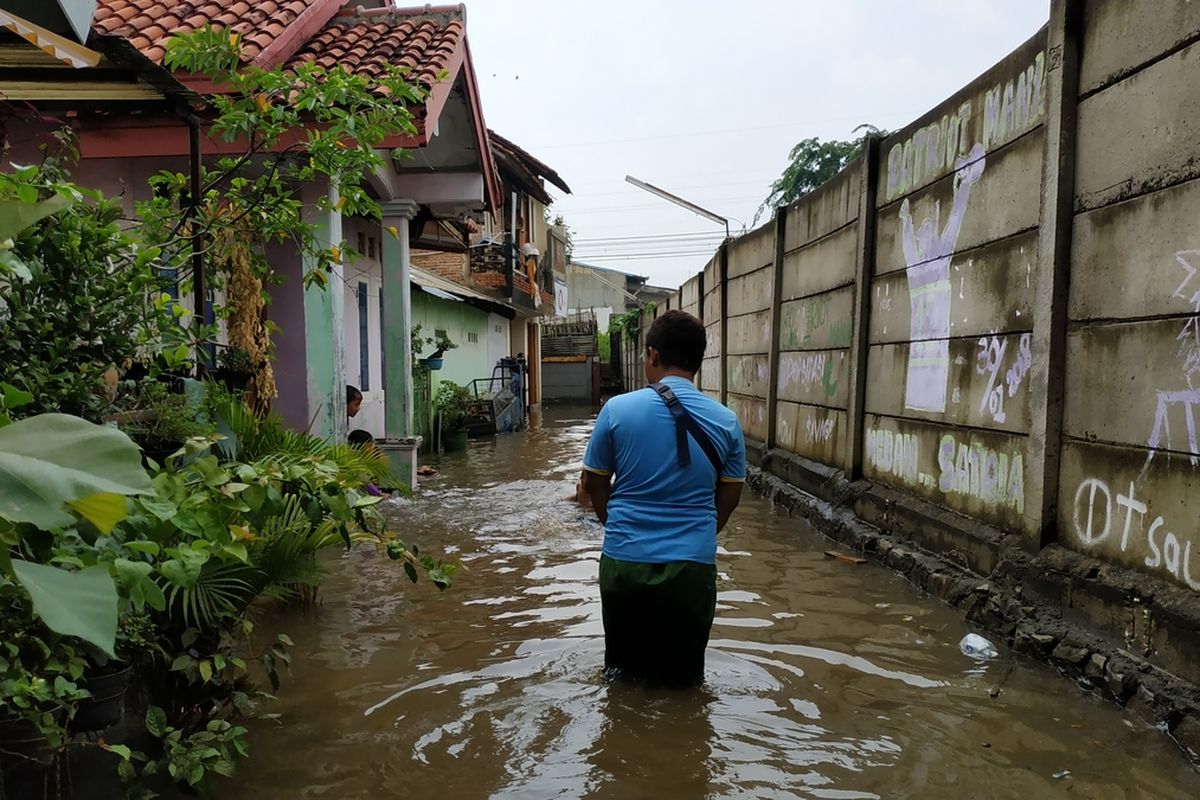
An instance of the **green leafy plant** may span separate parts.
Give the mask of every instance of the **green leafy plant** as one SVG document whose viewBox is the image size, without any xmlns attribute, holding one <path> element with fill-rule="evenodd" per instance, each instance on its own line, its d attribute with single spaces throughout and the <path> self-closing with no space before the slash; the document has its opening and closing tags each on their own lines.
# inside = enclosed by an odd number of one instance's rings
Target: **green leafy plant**
<svg viewBox="0 0 1200 800">
<path fill-rule="evenodd" d="M 156 267 L 158 248 L 144 246 L 120 224 L 121 206 L 92 194 L 91 201 L 56 168 L 31 166 L 0 175 L 0 205 L 13 213 L 3 224 L 33 223 L 0 237 L 0 315 L 5 333 L 0 339 L 0 380 L 32 395 L 17 416 L 62 411 L 101 421 L 108 403 L 103 391 L 105 375 L 142 357 L 161 330 L 170 324 L 168 310 L 147 301 L 165 281 Z"/>
<path fill-rule="evenodd" d="M 218 357 L 218 364 L 221 369 L 234 373 L 248 375 L 255 371 L 255 364 L 249 353 L 239 348 L 226 348 L 221 351 Z"/>
<path fill-rule="evenodd" d="M 451 381 L 441 381 L 439 386 L 434 405 L 440 417 L 442 430 L 448 432 L 460 431 L 464 428 L 470 417 L 471 401 L 470 393 L 466 388 Z"/>
<path fill-rule="evenodd" d="M 835 176 L 860 154 L 866 137 L 874 135 L 886 136 L 888 132 L 867 124 L 856 127 L 853 133 L 864 132 L 862 137 L 846 141 L 836 140 L 823 141 L 815 137 L 803 140 L 794 146 L 788 156 L 788 163 L 780 177 L 772 183 L 769 193 L 756 213 L 753 221 L 755 225 L 764 212 L 793 202 Z"/>
<path fill-rule="evenodd" d="M 185 394 L 171 392 L 166 384 L 151 379 L 138 382 L 123 382 L 124 394 L 118 405 L 126 410 L 116 415 L 123 430 L 149 452 L 176 451 L 190 439 L 208 436 L 215 432 L 215 426 L 210 422 L 200 420 L 201 410 L 199 404 L 193 405 Z"/>
</svg>

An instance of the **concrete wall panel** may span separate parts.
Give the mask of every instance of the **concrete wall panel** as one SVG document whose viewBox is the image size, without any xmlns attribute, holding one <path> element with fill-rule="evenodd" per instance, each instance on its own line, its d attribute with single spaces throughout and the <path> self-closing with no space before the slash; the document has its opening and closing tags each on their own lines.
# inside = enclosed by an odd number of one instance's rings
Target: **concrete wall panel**
<svg viewBox="0 0 1200 800">
<path fill-rule="evenodd" d="M 782 304 L 780 319 L 781 328 L 780 347 L 785 351 L 846 348 L 850 346 L 853 327 L 853 286 Z"/>
<path fill-rule="evenodd" d="M 778 445 L 789 451 L 820 462 L 840 468 L 844 466 L 844 438 L 847 425 L 845 411 L 788 402 L 779 402 L 777 412 L 777 429 Z"/>
<path fill-rule="evenodd" d="M 706 326 L 707 345 L 705 353 L 707 358 L 719 358 L 721 347 L 721 326 L 719 321 L 714 321 Z"/>
<path fill-rule="evenodd" d="M 864 449 L 866 477 L 914 494 L 939 505 L 1009 530 L 1021 530 L 1024 524 L 1025 496 L 1025 436 L 959 429 L 923 422 L 900 420 L 868 414 L 865 432 Z"/>
<path fill-rule="evenodd" d="M 735 412 L 741 422 L 745 436 L 749 439 L 759 442 L 765 441 L 767 425 L 767 405 L 765 401 L 757 398 L 752 398 L 730 393 L 728 397 L 727 406 Z"/>
<path fill-rule="evenodd" d="M 987 336 L 976 339 L 957 339 L 948 341 L 948 365 L 944 411 L 907 407 L 909 361 L 912 345 L 905 343 L 880 345 L 871 348 L 865 406 L 868 413 L 943 421 L 954 424 L 1017 432 L 1028 432 L 1030 423 L 1030 386 L 1029 373 L 1032 366 L 1031 334 L 1024 333 L 1002 336 Z"/>
<path fill-rule="evenodd" d="M 1080 93 L 1086 95 L 1112 83 L 1165 53 L 1200 37 L 1200 5 L 1193 0 L 1154 0 L 1153 13 L 1147 13 L 1146 4 L 1124 0 L 1090 0 L 1084 6 L 1082 54 L 1080 69 Z"/>
<path fill-rule="evenodd" d="M 858 227 L 851 224 L 822 239 L 786 254 L 784 258 L 782 285 L 783 300 L 790 300 L 826 291 L 853 283 L 856 271 Z"/>
<path fill-rule="evenodd" d="M 700 287 L 700 275 L 695 275 L 681 286 L 681 304 L 684 309 L 693 309 L 698 308 L 700 299 L 699 289 Z M 695 313 L 694 309 L 688 313 Z"/>
<path fill-rule="evenodd" d="M 727 350 L 728 354 L 765 354 L 769 352 L 771 339 L 771 314 L 769 310 L 736 317 L 732 317 L 728 320 L 726 333 L 728 337 Z"/>
<path fill-rule="evenodd" d="M 774 275 L 773 268 L 768 267 L 730 279 L 728 286 L 729 295 L 728 306 L 728 313 L 733 316 L 770 309 L 772 303 Z"/>
<path fill-rule="evenodd" d="M 729 386 L 729 391 L 742 395 L 766 399 L 770 374 L 768 357 L 764 355 L 754 356 L 732 356 L 727 360 L 730 373 Z"/>
<path fill-rule="evenodd" d="M 1194 591 L 1200 591 L 1200 480 L 1200 470 L 1194 457 L 1160 453 L 1147 460 L 1147 450 L 1072 441 L 1065 445 L 1062 458 L 1061 497 L 1058 521 L 1063 543 L 1079 552 L 1151 574 Z"/>
<path fill-rule="evenodd" d="M 779 361 L 778 399 L 846 409 L 849 390 L 849 350 L 817 350 L 815 351 L 781 353 Z"/>
<path fill-rule="evenodd" d="M 1200 454 L 1200 388 L 1200 362 L 1200 324 L 1195 317 L 1177 317 L 1138 323 L 1128 323 L 1089 327 L 1071 332 L 1068 337 L 1066 395 L 1064 430 L 1073 437 Z"/>
<path fill-rule="evenodd" d="M 1117 319 L 1161 314 L 1196 313 L 1200 288 L 1200 212 L 1200 180 L 1193 180 L 1164 190 L 1078 215 L 1074 221 L 1069 313 L 1072 320 Z"/>
<path fill-rule="evenodd" d="M 1075 208 L 1080 211 L 1105 205 L 1169 186 L 1200 175 L 1200 80 L 1200 44 L 1193 44 L 1099 93 L 1080 102 L 1078 109 L 1078 129 Z"/>
<path fill-rule="evenodd" d="M 733 241 L 729 245 L 727 275 L 730 279 L 758 270 L 772 263 L 775 252 L 773 223 L 768 223 Z"/>
<path fill-rule="evenodd" d="M 790 251 L 828 235 L 846 226 L 858 218 L 861 190 L 861 157 L 848 165 L 841 173 L 789 207 L 785 226 L 784 251 Z"/>
<path fill-rule="evenodd" d="M 720 358 L 713 358 L 706 358 L 702 363 L 700 375 L 700 387 L 704 390 L 714 392 L 719 394 L 721 386 Z"/>
<path fill-rule="evenodd" d="M 1032 309 L 1036 278 L 1034 271 L 1037 263 L 1037 231 L 1033 230 L 962 254 L 954 259 L 948 273 L 948 283 L 943 290 L 949 305 L 949 336 L 961 337 L 1029 330 L 1032 325 Z M 897 271 L 875 278 L 872 283 L 869 339 L 873 343 L 911 341 L 914 334 L 912 330 L 913 295 L 909 289 L 910 278 L 907 271 Z M 917 270 L 912 279 L 920 285 L 926 277 Z M 920 291 L 915 297 L 923 301 L 929 296 Z"/>
<path fill-rule="evenodd" d="M 1040 129 L 1008 147 L 974 162 L 960 174 L 947 176 L 931 186 L 879 211 L 877 226 L 876 275 L 928 263 L 937 263 L 942 256 L 960 253 L 1017 233 L 1035 228 L 1038 224 L 1043 135 Z M 906 212 L 910 215 L 912 228 L 906 228 L 901 219 Z"/>
</svg>

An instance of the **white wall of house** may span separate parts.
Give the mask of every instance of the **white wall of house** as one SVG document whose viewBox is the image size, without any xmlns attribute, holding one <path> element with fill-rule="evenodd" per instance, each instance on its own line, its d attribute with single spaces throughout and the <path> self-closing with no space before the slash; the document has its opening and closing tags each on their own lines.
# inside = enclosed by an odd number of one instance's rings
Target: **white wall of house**
<svg viewBox="0 0 1200 800">
<path fill-rule="evenodd" d="M 489 314 L 488 321 L 488 336 L 487 340 L 489 369 L 493 368 L 500 359 L 514 355 L 519 351 L 511 351 L 510 344 L 510 320 L 496 314 Z"/>
</svg>

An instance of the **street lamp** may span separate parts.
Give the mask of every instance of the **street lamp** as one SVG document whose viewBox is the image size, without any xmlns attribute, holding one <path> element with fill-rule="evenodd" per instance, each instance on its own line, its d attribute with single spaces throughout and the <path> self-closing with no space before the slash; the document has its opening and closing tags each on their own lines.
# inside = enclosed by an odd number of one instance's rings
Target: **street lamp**
<svg viewBox="0 0 1200 800">
<path fill-rule="evenodd" d="M 624 180 L 630 184 L 656 195 L 672 203 L 717 223 L 724 225 L 726 239 L 729 239 L 729 220 L 662 189 L 653 185 L 627 175 Z"/>
</svg>

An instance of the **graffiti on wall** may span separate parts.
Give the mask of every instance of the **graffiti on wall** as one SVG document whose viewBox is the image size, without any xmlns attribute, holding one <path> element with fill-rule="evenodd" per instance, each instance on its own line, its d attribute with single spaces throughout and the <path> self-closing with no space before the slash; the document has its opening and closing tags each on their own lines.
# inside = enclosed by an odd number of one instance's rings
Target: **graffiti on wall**
<svg viewBox="0 0 1200 800">
<path fill-rule="evenodd" d="M 1200 408 L 1200 347 L 1200 279 L 1196 276 L 1200 268 L 1200 249 L 1176 252 L 1175 259 L 1184 272 L 1183 280 L 1173 293 L 1173 297 L 1184 299 L 1189 305 L 1191 312 L 1177 338 L 1179 346 L 1177 355 L 1183 375 L 1183 383 L 1187 386 L 1157 392 L 1153 429 L 1147 441 L 1148 455 L 1140 477 L 1144 478 L 1157 452 L 1161 449 L 1179 449 L 1185 446 L 1179 436 L 1172 437 L 1171 417 L 1183 423 L 1182 427 L 1186 440 L 1186 449 L 1193 467 L 1200 465 L 1200 438 L 1197 431 L 1197 412 Z"/>
<path fill-rule="evenodd" d="M 835 365 L 828 351 L 817 351 L 786 358 L 781 358 L 779 384 L 782 390 L 798 385 L 802 391 L 807 391 L 818 385 L 826 397 L 832 397 L 837 393 L 838 383 L 834 375 Z"/>
<path fill-rule="evenodd" d="M 982 502 L 986 507 L 996 510 L 1012 509 L 1021 514 L 1025 508 L 1023 455 L 1020 451 L 1007 452 L 988 447 L 977 441 L 966 441 L 948 433 L 941 437 L 937 452 L 937 475 L 921 471 L 921 438 L 913 434 L 899 433 L 884 429 L 869 428 L 866 433 L 866 460 L 876 472 L 929 491 L 938 491 L 947 496 L 957 495 Z"/>
<path fill-rule="evenodd" d="M 918 129 L 908 138 L 892 146 L 888 152 L 886 196 L 889 202 L 938 177 L 951 168 L 958 169 L 958 163 L 971 147 L 971 123 L 973 116 L 973 103 L 968 99 L 957 108 L 931 123 Z M 988 149 L 1007 141 L 1037 125 L 1045 115 L 1045 53 L 1038 53 L 1022 72 L 1012 79 L 995 84 L 983 94 L 982 128 L 976 141 Z"/>
<path fill-rule="evenodd" d="M 831 417 L 823 419 L 810 418 L 806 420 L 805 429 L 809 441 L 815 443 L 826 443 L 832 440 L 835 427 L 835 419 Z"/>
<path fill-rule="evenodd" d="M 1130 540 L 1134 537 L 1144 537 L 1146 555 L 1143 562 L 1146 568 L 1165 571 L 1194 591 L 1200 591 L 1200 568 L 1191 568 L 1192 541 L 1169 529 L 1163 515 L 1157 515 L 1146 525 L 1150 510 L 1147 503 L 1136 498 L 1138 483 L 1130 481 L 1125 494 L 1119 489 L 1115 492 L 1101 479 L 1089 476 L 1080 483 L 1075 494 L 1073 512 L 1073 523 L 1080 544 L 1087 548 L 1096 548 L 1118 535 L 1120 539 L 1116 546 L 1123 553 L 1138 542 Z"/>
<path fill-rule="evenodd" d="M 986 447 L 979 442 L 971 443 L 957 440 L 953 434 L 945 434 L 940 440 L 938 458 L 940 471 L 939 487 L 945 494 L 958 494 L 982 500 L 988 506 L 1009 507 L 1021 514 L 1024 510 L 1024 472 L 1023 455 L 1019 452 L 1007 453 Z"/>
<path fill-rule="evenodd" d="M 951 292 L 950 266 L 973 186 L 981 179 L 985 165 L 983 145 L 978 143 L 967 156 L 960 158 L 954 178 L 952 206 L 944 228 L 941 224 L 940 202 L 935 203 L 933 215 L 914 227 L 907 197 L 902 203 L 899 214 L 902 226 L 902 238 L 911 305 L 910 347 L 904 405 L 911 410 L 944 412 L 950 361 L 949 348 Z"/>
<path fill-rule="evenodd" d="M 840 348 L 850 346 L 852 335 L 852 319 L 848 316 L 833 316 L 830 308 L 832 304 L 830 293 L 802 299 L 792 306 L 789 314 L 783 315 L 782 344 L 785 348 L 796 349 L 816 344 L 824 347 L 824 340 L 828 338 L 828 346 Z"/>
<path fill-rule="evenodd" d="M 980 405 L 980 413 L 989 415 L 995 422 L 1003 424 L 1008 419 L 1004 408 L 1005 400 L 1016 396 L 1032 365 L 1031 334 L 1025 333 L 1020 336 L 1015 357 L 1008 359 L 1008 340 L 995 336 L 979 338 L 976 367 L 977 373 L 988 378 L 988 383 Z"/>
</svg>

